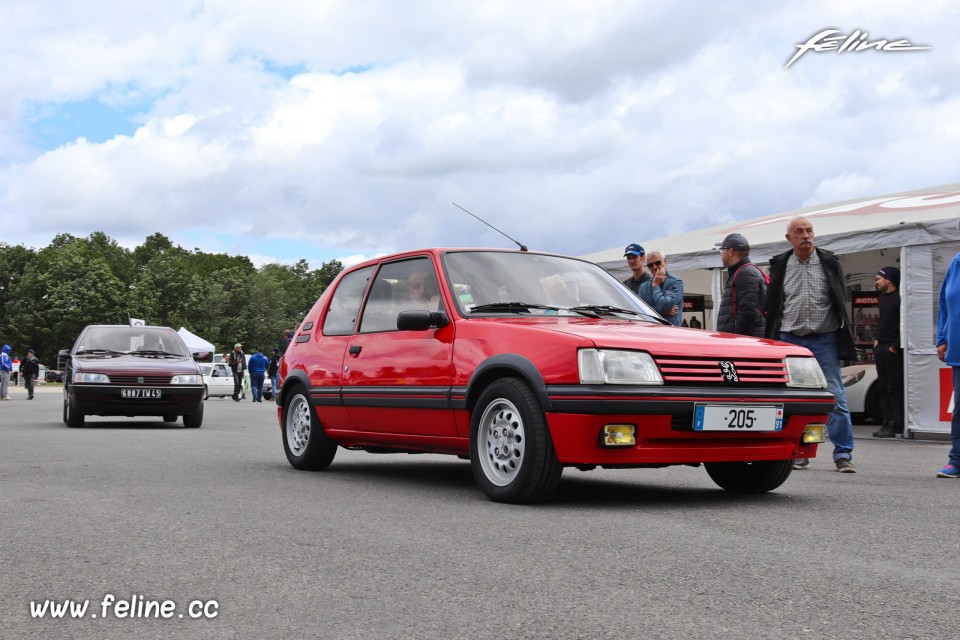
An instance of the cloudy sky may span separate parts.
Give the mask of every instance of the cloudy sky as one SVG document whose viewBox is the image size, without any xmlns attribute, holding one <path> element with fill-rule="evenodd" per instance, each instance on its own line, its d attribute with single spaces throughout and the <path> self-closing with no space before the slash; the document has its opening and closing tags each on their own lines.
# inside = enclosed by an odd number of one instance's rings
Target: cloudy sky
<svg viewBox="0 0 960 640">
<path fill-rule="evenodd" d="M 960 0 L 844 1 L 513 0 L 509 1 L 391 0 L 165 0 L 161 2 L 114 0 L 0 0 L 0 241 L 39 248 L 64 231 L 81 237 L 99 229 L 130 248 L 157 231 L 188 249 L 249 255 L 254 263 L 345 260 L 425 246 L 513 246 L 453 205 L 455 201 L 532 248 L 578 255 L 726 222 L 862 196 L 880 195 L 960 181 Z M 809 51 L 785 69 L 798 46 L 826 29 L 932 48 L 914 51 Z"/>
</svg>

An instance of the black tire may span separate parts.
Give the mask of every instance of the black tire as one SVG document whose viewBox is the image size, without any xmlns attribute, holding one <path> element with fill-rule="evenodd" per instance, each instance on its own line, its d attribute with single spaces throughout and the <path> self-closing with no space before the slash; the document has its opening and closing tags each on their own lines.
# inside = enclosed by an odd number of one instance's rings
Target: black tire
<svg viewBox="0 0 960 640">
<path fill-rule="evenodd" d="M 324 470 L 331 464 L 337 452 L 338 444 L 329 438 L 320 424 L 302 386 L 297 386 L 288 395 L 284 402 L 282 432 L 284 451 L 289 462 L 294 468 L 304 470 Z"/>
<path fill-rule="evenodd" d="M 493 501 L 517 504 L 536 502 L 548 498 L 558 484 L 563 468 L 556 457 L 545 416 L 534 394 L 526 383 L 516 378 L 503 378 L 493 382 L 480 395 L 471 415 L 470 454 L 471 465 L 475 479 L 482 491 Z"/>
<path fill-rule="evenodd" d="M 737 493 L 761 493 L 770 491 L 782 485 L 790 475 L 793 467 L 793 460 L 785 460 L 750 462 L 712 463 L 705 463 L 705 468 L 709 476 L 717 485 L 726 490 Z"/>
<path fill-rule="evenodd" d="M 882 407 L 880 397 L 879 384 L 875 381 L 868 390 L 865 399 L 865 410 L 872 422 L 878 425 L 883 425 Z"/>
<path fill-rule="evenodd" d="M 201 427 L 203 416 L 203 404 L 201 404 L 199 411 L 193 414 L 185 415 L 183 417 L 183 423 L 185 428 L 197 428 Z"/>
<path fill-rule="evenodd" d="M 84 415 L 76 410 L 74 404 L 65 390 L 64 395 L 63 418 L 64 423 L 71 428 L 80 428 L 84 426 Z"/>
<path fill-rule="evenodd" d="M 166 423 L 172 423 L 177 421 L 177 415 L 164 415 L 162 420 Z"/>
<path fill-rule="evenodd" d="M 203 399 L 206 400 L 209 398 L 209 390 L 207 385 L 205 385 L 204 388 L 204 394 Z"/>
</svg>

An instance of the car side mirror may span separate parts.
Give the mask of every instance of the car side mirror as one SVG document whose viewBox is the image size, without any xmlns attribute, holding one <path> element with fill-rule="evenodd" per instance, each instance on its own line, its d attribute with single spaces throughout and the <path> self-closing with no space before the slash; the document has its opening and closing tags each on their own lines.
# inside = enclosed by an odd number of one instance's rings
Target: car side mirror
<svg viewBox="0 0 960 640">
<path fill-rule="evenodd" d="M 66 357 L 70 356 L 70 350 L 68 349 L 60 349 L 58 353 L 59 356 Z"/>
<path fill-rule="evenodd" d="M 449 320 L 445 312 L 441 311 L 432 312 L 427 310 L 409 310 L 399 312 L 397 319 L 397 329 L 403 331 L 420 331 L 432 328 L 437 328 L 444 327 L 449 324 Z"/>
</svg>

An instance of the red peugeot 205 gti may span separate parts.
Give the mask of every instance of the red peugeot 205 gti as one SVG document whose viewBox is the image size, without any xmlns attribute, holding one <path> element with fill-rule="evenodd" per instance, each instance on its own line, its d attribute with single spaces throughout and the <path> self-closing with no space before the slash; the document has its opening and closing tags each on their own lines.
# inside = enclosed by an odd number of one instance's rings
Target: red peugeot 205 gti
<svg viewBox="0 0 960 640">
<path fill-rule="evenodd" d="M 469 458 L 476 481 L 490 500 L 522 504 L 547 498 L 557 486 L 564 466 L 580 469 L 702 465 L 716 485 L 735 492 L 766 492 L 778 487 L 790 476 L 793 458 L 815 458 L 818 443 L 824 442 L 826 415 L 835 403 L 818 364 L 807 349 L 774 341 L 671 326 L 608 273 L 595 264 L 569 257 L 515 250 L 431 249 L 386 256 L 344 270 L 305 316 L 283 358 L 276 401 L 285 454 L 295 469 L 327 469 L 340 447 L 378 452 L 444 453 Z"/>
</svg>

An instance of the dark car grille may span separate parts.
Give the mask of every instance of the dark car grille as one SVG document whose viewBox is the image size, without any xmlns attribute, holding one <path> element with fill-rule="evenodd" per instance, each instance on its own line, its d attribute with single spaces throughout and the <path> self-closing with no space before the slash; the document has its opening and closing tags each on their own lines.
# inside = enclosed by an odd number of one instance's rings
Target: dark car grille
<svg viewBox="0 0 960 640">
<path fill-rule="evenodd" d="M 725 380 L 720 362 L 731 362 L 735 368 L 739 381 L 732 384 L 746 384 L 768 386 L 783 386 L 789 381 L 784 359 L 754 358 L 711 358 L 680 356 L 657 356 L 655 360 L 660 370 L 666 384 L 699 385 L 718 385 L 731 384 Z"/>
<path fill-rule="evenodd" d="M 112 384 L 131 385 L 165 385 L 170 384 L 172 376 L 168 375 L 150 376 L 130 376 L 110 375 L 109 377 Z"/>
</svg>

